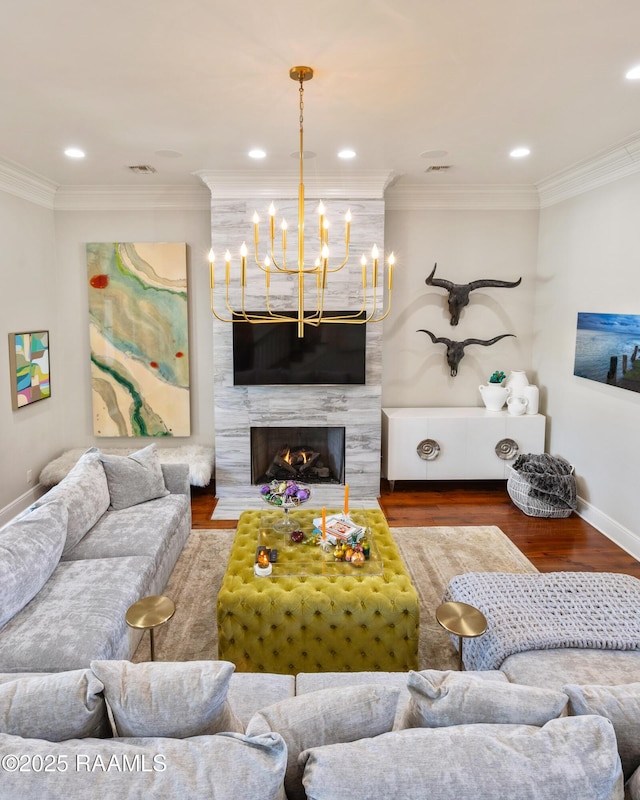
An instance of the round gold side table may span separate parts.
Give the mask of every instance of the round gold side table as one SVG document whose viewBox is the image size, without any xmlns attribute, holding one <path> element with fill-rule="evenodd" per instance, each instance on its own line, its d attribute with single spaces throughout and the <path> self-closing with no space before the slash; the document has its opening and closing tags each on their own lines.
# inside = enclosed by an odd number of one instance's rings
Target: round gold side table
<svg viewBox="0 0 640 800">
<path fill-rule="evenodd" d="M 169 598 L 162 595 L 144 597 L 130 606 L 125 615 L 126 622 L 129 627 L 140 629 L 150 629 L 150 645 L 151 661 L 155 661 L 155 643 L 154 636 L 155 628 L 167 622 L 175 613 L 175 603 Z"/>
<path fill-rule="evenodd" d="M 442 603 L 436 610 L 436 618 L 439 624 L 450 633 L 458 636 L 459 642 L 459 669 L 463 671 L 463 638 L 477 638 L 485 633 L 487 626 L 487 621 L 484 615 L 477 608 L 465 603 L 454 601 Z"/>
</svg>

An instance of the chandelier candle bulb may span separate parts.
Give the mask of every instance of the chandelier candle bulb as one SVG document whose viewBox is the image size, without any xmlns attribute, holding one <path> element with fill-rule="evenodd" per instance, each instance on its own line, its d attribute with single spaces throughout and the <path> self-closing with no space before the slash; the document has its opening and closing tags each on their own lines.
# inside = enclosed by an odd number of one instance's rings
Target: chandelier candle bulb
<svg viewBox="0 0 640 800">
<path fill-rule="evenodd" d="M 256 246 L 257 251 L 257 246 L 259 242 L 259 217 L 256 210 L 254 214 L 252 219 L 254 227 L 254 242 Z"/>
<path fill-rule="evenodd" d="M 246 263 L 248 250 L 244 241 L 240 249 L 241 261 L 241 286 L 243 289 L 246 285 Z"/>
<path fill-rule="evenodd" d="M 391 293 L 393 286 L 393 269 L 395 262 L 395 257 L 393 252 L 389 255 L 388 264 L 388 289 Z"/>
<path fill-rule="evenodd" d="M 214 254 L 213 249 L 210 249 L 208 256 L 210 267 L 210 288 L 213 289 L 214 287 L 214 270 L 215 258 Z"/>
<path fill-rule="evenodd" d="M 350 209 L 346 212 L 345 219 L 346 224 L 345 229 L 345 244 L 349 245 L 350 237 L 350 232 L 351 214 Z"/>
<path fill-rule="evenodd" d="M 282 236 L 282 246 L 284 252 L 287 247 L 287 223 L 284 217 L 281 224 Z"/>
<path fill-rule="evenodd" d="M 226 286 L 229 287 L 230 277 L 230 269 L 231 255 L 228 249 L 225 253 L 225 272 Z"/>
<path fill-rule="evenodd" d="M 270 227 L 270 236 L 272 243 L 275 237 L 275 215 L 276 211 L 273 203 L 271 203 L 269 207 Z"/>
</svg>

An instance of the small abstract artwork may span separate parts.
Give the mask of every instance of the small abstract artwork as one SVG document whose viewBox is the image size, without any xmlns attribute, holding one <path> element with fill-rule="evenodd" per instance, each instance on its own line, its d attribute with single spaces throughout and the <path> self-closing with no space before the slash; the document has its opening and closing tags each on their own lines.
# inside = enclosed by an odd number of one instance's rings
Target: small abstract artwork
<svg viewBox="0 0 640 800">
<path fill-rule="evenodd" d="M 48 331 L 35 331 L 37 332 L 15 333 L 9 334 L 9 353 L 12 389 L 12 406 L 13 410 L 26 406 L 40 400 L 48 398 L 51 394 L 50 377 L 49 336 Z"/>
<path fill-rule="evenodd" d="M 638 392 L 640 392 L 640 315 L 634 315 L 578 312 L 574 372 L 576 376 Z"/>
<path fill-rule="evenodd" d="M 190 436 L 190 403 L 186 243 L 89 243 L 86 247 L 87 256 L 93 419 L 93 431 L 96 436 L 135 437 Z"/>
</svg>

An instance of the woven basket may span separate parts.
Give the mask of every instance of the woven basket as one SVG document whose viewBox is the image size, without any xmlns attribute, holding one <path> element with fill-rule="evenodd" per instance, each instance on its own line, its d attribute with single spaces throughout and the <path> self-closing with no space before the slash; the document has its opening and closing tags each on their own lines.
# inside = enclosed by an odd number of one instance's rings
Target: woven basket
<svg viewBox="0 0 640 800">
<path fill-rule="evenodd" d="M 535 517 L 554 518 L 563 518 L 568 517 L 572 514 L 572 509 L 565 506 L 556 506 L 538 497 L 534 497 L 530 496 L 531 488 L 530 484 L 514 469 L 510 467 L 510 473 L 507 482 L 507 491 L 514 504 L 524 513 L 529 516 Z M 573 475 L 573 466 L 571 470 Z"/>
</svg>

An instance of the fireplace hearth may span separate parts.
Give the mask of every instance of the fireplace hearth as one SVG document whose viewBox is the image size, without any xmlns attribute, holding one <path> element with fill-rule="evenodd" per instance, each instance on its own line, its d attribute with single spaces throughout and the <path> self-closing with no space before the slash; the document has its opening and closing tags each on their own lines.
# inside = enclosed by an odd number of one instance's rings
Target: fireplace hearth
<svg viewBox="0 0 640 800">
<path fill-rule="evenodd" d="M 345 428 L 308 427 L 304 428 L 251 428 L 252 484 L 264 483 L 276 479 L 281 480 L 292 479 L 308 483 L 328 483 L 339 484 L 344 482 L 345 438 Z"/>
</svg>

